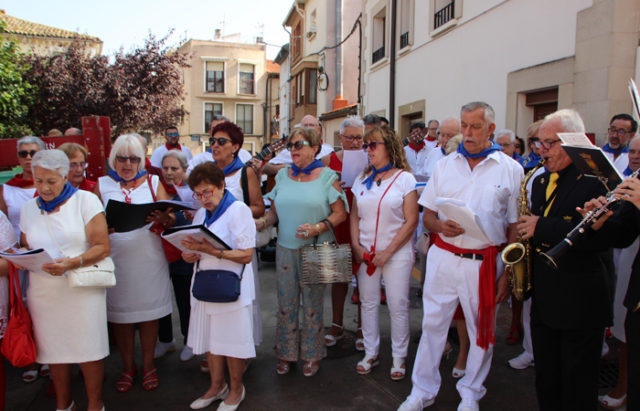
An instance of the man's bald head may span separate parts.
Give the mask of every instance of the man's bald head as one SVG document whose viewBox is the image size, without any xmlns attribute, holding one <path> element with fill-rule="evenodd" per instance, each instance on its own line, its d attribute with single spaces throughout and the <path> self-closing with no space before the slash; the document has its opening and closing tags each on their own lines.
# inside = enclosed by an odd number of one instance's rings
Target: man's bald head
<svg viewBox="0 0 640 411">
<path fill-rule="evenodd" d="M 310 128 L 314 128 L 317 132 L 320 137 L 322 134 L 322 128 L 318 120 L 314 116 L 310 115 L 306 115 L 302 118 L 301 123 L 302 127 Z"/>
</svg>

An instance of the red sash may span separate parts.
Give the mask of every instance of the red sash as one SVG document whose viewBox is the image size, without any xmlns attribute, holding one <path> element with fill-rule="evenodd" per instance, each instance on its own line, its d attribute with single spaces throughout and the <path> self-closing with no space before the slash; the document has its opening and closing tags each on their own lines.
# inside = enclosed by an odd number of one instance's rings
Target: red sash
<svg viewBox="0 0 640 411">
<path fill-rule="evenodd" d="M 24 179 L 22 178 L 23 174 L 18 174 L 5 183 L 6 184 L 12 186 L 21 188 L 30 187 L 34 186 L 34 182 L 33 179 Z"/>
<path fill-rule="evenodd" d="M 417 152 L 418 152 L 424 147 L 426 143 L 425 144 L 424 140 L 419 143 L 417 143 L 413 141 L 410 142 L 409 145 L 411 148 Z"/>
<path fill-rule="evenodd" d="M 464 254 L 471 253 L 484 256 L 479 271 L 479 300 L 477 326 L 476 344 L 487 351 L 489 344 L 495 344 L 495 337 L 494 328 L 495 322 L 494 318 L 496 302 L 495 303 L 496 289 L 496 259 L 499 247 L 493 246 L 478 250 L 459 248 L 444 241 L 438 236 L 435 240 L 435 245 L 444 250 L 454 253 L 459 253 Z"/>
</svg>

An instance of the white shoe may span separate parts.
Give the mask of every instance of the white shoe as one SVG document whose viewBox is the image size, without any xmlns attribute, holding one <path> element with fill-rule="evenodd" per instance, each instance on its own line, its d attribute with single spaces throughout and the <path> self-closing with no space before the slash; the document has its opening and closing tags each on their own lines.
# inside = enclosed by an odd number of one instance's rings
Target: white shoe
<svg viewBox="0 0 640 411">
<path fill-rule="evenodd" d="M 245 394 L 246 392 L 244 386 L 242 386 L 242 392 L 241 397 L 238 403 L 236 404 L 231 405 L 227 404 L 223 401 L 222 401 L 217 409 L 217 411 L 235 411 L 239 406 L 245 398 Z"/>
<path fill-rule="evenodd" d="M 534 366 L 534 359 L 532 355 L 524 351 L 523 353 L 516 357 L 508 361 L 510 367 L 514 369 L 521 370 L 525 369 L 529 367 Z"/>
<path fill-rule="evenodd" d="M 155 348 L 154 354 L 154 358 L 159 358 L 163 356 L 169 352 L 175 351 L 176 347 L 176 342 L 174 338 L 172 341 L 167 343 L 161 342 L 158 341 Z"/>
<path fill-rule="evenodd" d="M 421 411 L 425 408 L 430 406 L 434 404 L 435 399 L 431 399 L 426 401 L 422 401 L 419 399 L 410 396 L 398 407 L 397 411 Z"/>
<path fill-rule="evenodd" d="M 229 394 L 229 388 L 226 383 L 222 390 L 217 394 L 209 398 L 205 398 L 201 397 L 197 399 L 190 404 L 190 409 L 200 409 L 208 407 L 212 403 L 217 400 L 222 399 L 224 400 Z"/>
<path fill-rule="evenodd" d="M 463 399 L 460 403 L 457 409 L 457 411 L 479 411 L 479 406 L 478 401 L 466 399 Z"/>
<path fill-rule="evenodd" d="M 188 346 L 184 346 L 180 354 L 180 360 L 184 362 L 191 360 L 194 356 L 192 349 Z"/>
<path fill-rule="evenodd" d="M 56 411 L 74 411 L 75 409 L 75 404 L 73 400 L 72 401 L 70 405 L 70 406 L 64 409 L 56 409 Z"/>
</svg>

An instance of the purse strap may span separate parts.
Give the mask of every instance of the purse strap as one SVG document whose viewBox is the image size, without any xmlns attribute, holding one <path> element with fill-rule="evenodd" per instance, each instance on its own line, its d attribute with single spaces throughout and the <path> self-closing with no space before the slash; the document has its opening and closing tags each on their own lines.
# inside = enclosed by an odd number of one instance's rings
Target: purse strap
<svg viewBox="0 0 640 411">
<path fill-rule="evenodd" d="M 157 198 L 152 186 L 151 175 L 149 174 L 147 174 L 147 182 L 149 186 L 150 191 L 154 202 L 157 202 Z"/>
<path fill-rule="evenodd" d="M 10 299 L 10 312 L 13 313 L 15 312 L 17 307 L 25 305 L 22 299 L 22 294 L 18 272 L 15 266 L 9 261 L 9 277 Z"/>
<path fill-rule="evenodd" d="M 245 267 L 246 267 L 246 264 L 243 264 L 241 272 L 239 275 L 240 280 L 242 280 Z M 196 263 L 196 272 L 200 271 L 199 270 L 199 264 L 200 260 L 199 259 Z"/>
<path fill-rule="evenodd" d="M 377 239 L 378 225 L 379 221 L 381 204 L 383 199 L 389 190 L 396 180 L 404 171 L 405 170 L 400 170 L 400 171 L 394 178 L 384 192 L 382 196 L 379 201 L 379 203 L 377 209 L 376 225 L 375 232 L 373 248 L 374 252 L 376 248 Z"/>
</svg>

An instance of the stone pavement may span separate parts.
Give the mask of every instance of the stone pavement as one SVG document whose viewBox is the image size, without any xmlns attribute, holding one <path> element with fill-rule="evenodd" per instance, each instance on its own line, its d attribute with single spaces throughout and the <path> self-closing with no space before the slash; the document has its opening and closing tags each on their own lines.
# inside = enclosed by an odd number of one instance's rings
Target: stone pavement
<svg viewBox="0 0 640 411">
<path fill-rule="evenodd" d="M 328 358 L 322 361 L 320 372 L 310 379 L 303 376 L 301 362 L 286 376 L 278 376 L 275 372 L 276 359 L 274 354 L 276 295 L 273 263 L 262 262 L 260 270 L 262 315 L 264 328 L 264 340 L 244 378 L 247 395 L 239 410 L 395 410 L 411 390 L 410 375 L 417 346 L 413 338 L 419 334 L 422 314 L 421 299 L 417 297 L 418 283 L 412 280 L 411 325 L 412 340 L 407 361 L 408 375 L 404 381 L 392 382 L 388 376 L 391 363 L 388 309 L 384 306 L 380 309 L 381 334 L 381 363 L 369 375 L 359 376 L 354 369 L 363 355 L 353 350 L 356 312 L 356 306 L 347 301 L 345 308 L 345 324 L 348 332 L 341 347 L 330 349 Z M 161 386 L 153 392 L 143 392 L 140 377 L 136 378 L 134 388 L 127 393 L 116 393 L 115 383 L 120 371 L 120 361 L 116 346 L 111 347 L 112 353 L 105 361 L 106 378 L 104 386 L 104 400 L 108 411 L 149 410 L 159 411 L 188 410 L 190 402 L 205 392 L 209 383 L 208 374 L 201 373 L 197 359 L 184 363 L 179 360 L 179 352 L 182 347 L 182 338 L 178 338 L 178 350 L 156 361 Z M 487 394 L 480 403 L 482 410 L 534 410 L 538 408 L 534 388 L 534 372 L 532 368 L 520 371 L 509 369 L 507 360 L 521 353 L 521 346 L 507 346 L 504 341 L 509 328 L 510 312 L 507 305 L 500 306 L 492 369 L 486 382 Z M 55 401 L 44 394 L 48 379 L 41 378 L 30 384 L 23 383 L 20 377 L 21 372 L 7 364 L 7 411 L 55 411 Z M 443 383 L 435 405 L 427 409 L 433 411 L 456 410 L 459 399 L 451 373 L 457 350 L 442 361 L 441 368 Z M 80 374 L 76 365 L 72 378 L 73 396 L 80 410 L 86 410 L 87 403 Z M 325 303 L 324 322 L 327 326 L 331 323 L 330 293 L 327 288 Z M 174 335 L 179 335 L 177 311 L 173 311 Z M 214 403 L 208 410 L 215 410 L 218 403 Z"/>
</svg>

